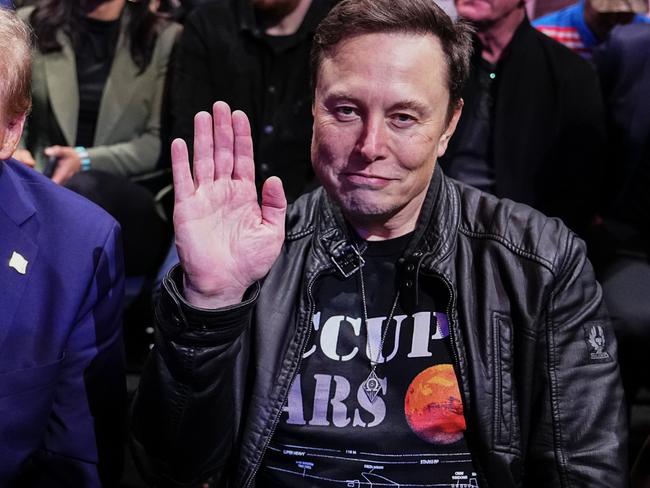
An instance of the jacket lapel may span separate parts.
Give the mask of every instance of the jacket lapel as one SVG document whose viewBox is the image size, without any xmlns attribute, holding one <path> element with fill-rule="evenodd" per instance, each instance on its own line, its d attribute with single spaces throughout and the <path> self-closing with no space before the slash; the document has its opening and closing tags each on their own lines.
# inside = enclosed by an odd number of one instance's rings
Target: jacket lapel
<svg viewBox="0 0 650 488">
<path fill-rule="evenodd" d="M 107 143 L 114 128 L 128 107 L 133 94 L 137 91 L 135 84 L 139 69 L 132 60 L 126 36 L 126 27 L 128 23 L 128 14 L 124 12 L 121 24 L 119 37 L 112 66 L 103 92 L 95 134 L 94 145 L 102 145 Z"/>
<path fill-rule="evenodd" d="M 19 310 L 20 304 L 38 254 L 38 247 L 22 224 L 29 220 L 36 212 L 25 196 L 18 180 L 12 174 L 6 163 L 0 161 L 0 311 L 0 344 L 2 344 Z M 28 262 L 23 275 L 20 271 L 21 266 L 10 267 L 10 261 L 14 264 L 18 263 L 23 259 Z M 19 258 L 14 253 L 20 254 Z"/>
<path fill-rule="evenodd" d="M 69 146 L 74 146 L 76 138 L 79 102 L 75 55 L 69 38 L 63 34 L 59 34 L 57 38 L 62 47 L 60 51 L 51 53 L 43 57 L 45 66 L 47 87 L 52 108 L 55 117 Z"/>
</svg>

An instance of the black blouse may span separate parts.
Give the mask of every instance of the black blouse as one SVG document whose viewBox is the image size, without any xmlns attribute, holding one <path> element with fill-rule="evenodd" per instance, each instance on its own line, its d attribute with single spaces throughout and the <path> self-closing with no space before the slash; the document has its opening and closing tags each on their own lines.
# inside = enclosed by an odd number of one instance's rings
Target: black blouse
<svg viewBox="0 0 650 488">
<path fill-rule="evenodd" d="M 85 17 L 83 20 L 79 38 L 75 48 L 76 62 L 79 93 L 79 110 L 76 142 L 77 146 L 93 147 L 98 115 L 101 100 L 104 89 L 112 64 L 119 34 L 120 20 L 108 21 L 102 21 Z"/>
</svg>

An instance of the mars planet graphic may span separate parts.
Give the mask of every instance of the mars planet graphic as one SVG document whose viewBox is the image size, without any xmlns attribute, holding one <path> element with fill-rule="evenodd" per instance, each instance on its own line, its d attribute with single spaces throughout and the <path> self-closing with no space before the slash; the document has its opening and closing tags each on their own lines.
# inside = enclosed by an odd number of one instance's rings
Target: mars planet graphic
<svg viewBox="0 0 650 488">
<path fill-rule="evenodd" d="M 426 442 L 434 444 L 451 444 L 461 439 L 465 431 L 466 426 L 458 384 L 452 364 L 440 364 L 426 369 L 417 375 L 409 386 L 405 398 L 405 416 L 409 426 L 418 437 Z"/>
</svg>

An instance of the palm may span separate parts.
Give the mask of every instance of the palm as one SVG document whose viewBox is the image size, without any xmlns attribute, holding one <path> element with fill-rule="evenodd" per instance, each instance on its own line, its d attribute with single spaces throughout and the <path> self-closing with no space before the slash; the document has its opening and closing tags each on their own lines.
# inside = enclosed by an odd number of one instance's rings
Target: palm
<svg viewBox="0 0 650 488">
<path fill-rule="evenodd" d="M 241 112 L 233 114 L 231 119 L 230 109 L 224 103 L 216 103 L 214 109 L 214 130 L 211 118 L 206 114 L 199 114 L 195 120 L 194 161 L 194 179 L 190 174 L 186 148 L 182 141 L 174 141 L 172 155 L 176 195 L 174 222 L 179 257 L 185 274 L 185 291 L 200 306 L 220 306 L 230 304 L 238 300 L 245 289 L 268 272 L 280 251 L 284 235 L 284 216 L 287 204 L 278 178 L 268 180 L 263 190 L 262 207 L 258 204 L 254 180 L 254 168 L 250 130 L 247 119 Z"/>
</svg>

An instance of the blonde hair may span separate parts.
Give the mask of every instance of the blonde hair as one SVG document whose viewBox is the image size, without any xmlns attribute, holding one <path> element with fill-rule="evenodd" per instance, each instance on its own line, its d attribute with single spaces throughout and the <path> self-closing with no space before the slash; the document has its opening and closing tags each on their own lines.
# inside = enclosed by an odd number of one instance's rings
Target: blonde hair
<svg viewBox="0 0 650 488">
<path fill-rule="evenodd" d="M 18 18 L 13 10 L 0 8 L 0 104 L 5 112 L 0 115 L 12 119 L 29 112 L 31 105 L 31 30 L 23 21 Z"/>
</svg>

